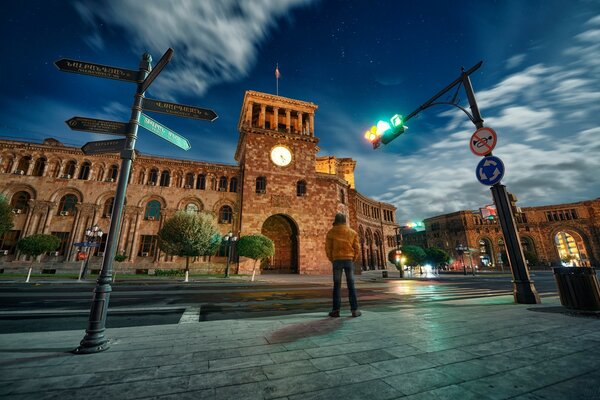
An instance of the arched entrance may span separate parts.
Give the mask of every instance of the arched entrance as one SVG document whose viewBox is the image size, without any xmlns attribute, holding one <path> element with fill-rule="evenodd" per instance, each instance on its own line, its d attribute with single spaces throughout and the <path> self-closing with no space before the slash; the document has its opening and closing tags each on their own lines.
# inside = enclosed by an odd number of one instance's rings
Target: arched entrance
<svg viewBox="0 0 600 400">
<path fill-rule="evenodd" d="M 296 223 L 288 216 L 281 214 L 275 214 L 266 219 L 262 226 L 261 233 L 269 238 L 274 242 L 275 250 L 274 256 L 262 263 L 261 268 L 262 273 L 299 273 L 298 250 L 298 229 Z"/>
<path fill-rule="evenodd" d="M 561 262 L 565 266 L 586 266 L 587 257 L 584 251 L 585 247 L 582 239 L 576 232 L 558 231 L 554 238 L 555 246 Z"/>
</svg>

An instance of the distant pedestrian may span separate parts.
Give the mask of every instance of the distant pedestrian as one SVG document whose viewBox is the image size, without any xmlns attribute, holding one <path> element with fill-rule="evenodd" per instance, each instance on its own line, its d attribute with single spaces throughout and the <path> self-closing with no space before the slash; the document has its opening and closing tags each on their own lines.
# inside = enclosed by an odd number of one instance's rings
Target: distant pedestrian
<svg viewBox="0 0 600 400">
<path fill-rule="evenodd" d="M 333 228 L 329 230 L 326 236 L 326 252 L 328 259 L 333 263 L 333 306 L 332 310 L 329 314 L 330 317 L 339 317 L 341 305 L 341 285 L 342 273 L 345 273 L 352 316 L 357 317 L 362 314 L 358 309 L 358 304 L 356 292 L 354 284 L 354 262 L 359 258 L 360 250 L 357 232 L 350 228 L 346 223 L 346 215 L 337 212 L 334 221 Z"/>
</svg>

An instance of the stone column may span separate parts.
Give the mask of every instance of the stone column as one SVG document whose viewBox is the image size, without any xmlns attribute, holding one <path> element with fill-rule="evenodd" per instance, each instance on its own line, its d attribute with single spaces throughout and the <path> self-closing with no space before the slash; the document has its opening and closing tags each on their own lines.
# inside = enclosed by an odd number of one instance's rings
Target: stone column
<svg viewBox="0 0 600 400">
<path fill-rule="evenodd" d="M 302 113 L 300 112 L 297 113 L 298 127 L 298 132 L 299 134 L 303 134 L 302 127 L 303 129 L 302 117 Z"/>
<path fill-rule="evenodd" d="M 132 214 L 136 213 L 135 214 L 135 223 L 131 224 L 130 232 L 131 232 L 129 243 L 130 243 L 129 251 L 128 252 L 129 256 L 128 261 L 132 262 L 136 260 L 137 255 L 136 250 L 139 245 L 139 235 L 135 234 L 139 231 L 140 224 L 142 220 L 143 210 L 141 207 L 132 207 Z"/>
<path fill-rule="evenodd" d="M 254 103 L 250 101 L 249 101 L 247 106 L 246 113 L 246 121 L 245 121 L 248 126 L 252 126 L 252 122 L 253 110 Z"/>
<path fill-rule="evenodd" d="M 274 126 L 271 127 L 273 130 L 278 131 L 279 122 L 278 124 L 279 118 L 279 108 L 277 107 L 273 107 L 274 111 L 273 116 L 274 122 Z"/>
<path fill-rule="evenodd" d="M 309 125 L 310 123 L 309 129 L 309 133 L 311 137 L 314 137 L 314 114 L 309 114 Z"/>
<path fill-rule="evenodd" d="M 285 110 L 286 114 L 286 132 L 289 133 L 291 132 L 291 112 L 290 108 Z"/>
<path fill-rule="evenodd" d="M 266 109 L 266 105 L 262 104 L 261 105 L 260 104 L 261 110 L 259 118 L 259 127 L 263 129 L 265 128 Z"/>
</svg>

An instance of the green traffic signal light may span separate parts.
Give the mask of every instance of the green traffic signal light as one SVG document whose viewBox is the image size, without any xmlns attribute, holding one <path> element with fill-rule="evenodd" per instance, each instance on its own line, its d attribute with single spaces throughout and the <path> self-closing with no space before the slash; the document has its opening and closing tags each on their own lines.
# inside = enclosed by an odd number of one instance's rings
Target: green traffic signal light
<svg viewBox="0 0 600 400">
<path fill-rule="evenodd" d="M 404 125 L 404 121 L 401 115 L 395 114 L 390 120 L 391 126 L 387 123 L 381 120 L 380 123 L 384 122 L 383 123 L 388 126 L 388 129 L 382 133 L 381 140 L 382 143 L 387 144 L 406 131 L 407 127 Z M 378 127 L 379 129 L 379 122 Z"/>
</svg>

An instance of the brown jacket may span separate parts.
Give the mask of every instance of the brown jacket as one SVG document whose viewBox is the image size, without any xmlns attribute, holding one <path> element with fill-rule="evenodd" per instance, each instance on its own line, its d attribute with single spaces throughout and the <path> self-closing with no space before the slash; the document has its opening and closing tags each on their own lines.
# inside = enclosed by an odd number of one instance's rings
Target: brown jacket
<svg viewBox="0 0 600 400">
<path fill-rule="evenodd" d="M 356 261 L 360 255 L 360 250 L 357 232 L 350 228 L 345 224 L 339 224 L 333 226 L 326 235 L 326 250 L 327 256 L 330 261 L 341 260 L 349 260 Z"/>
</svg>

